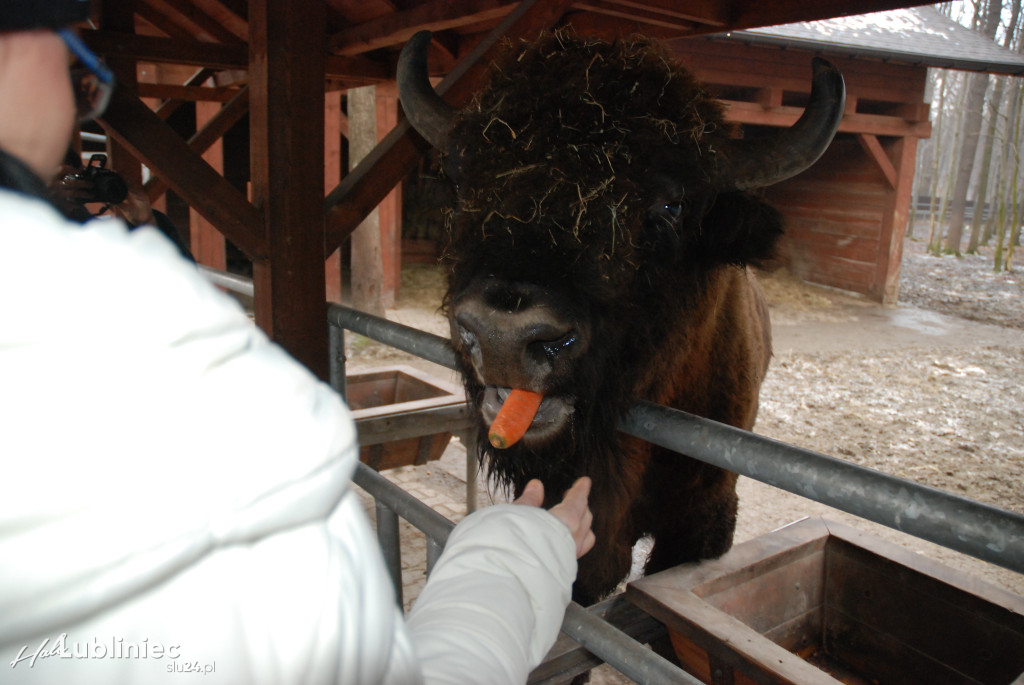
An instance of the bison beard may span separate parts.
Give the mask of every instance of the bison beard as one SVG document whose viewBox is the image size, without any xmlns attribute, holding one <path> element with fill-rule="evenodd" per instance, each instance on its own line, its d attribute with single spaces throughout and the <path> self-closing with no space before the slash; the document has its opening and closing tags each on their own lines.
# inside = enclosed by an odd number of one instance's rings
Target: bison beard
<svg viewBox="0 0 1024 685">
<path fill-rule="evenodd" d="M 777 212 L 741 190 L 797 173 L 821 154 L 836 129 L 843 102 L 829 102 L 826 128 L 806 150 L 787 140 L 750 163 L 740 155 L 716 101 L 663 51 L 645 40 L 603 43 L 560 30 L 530 45 L 511 46 L 507 58 L 496 66 L 489 87 L 450 121 L 423 122 L 413 98 L 429 92 L 425 106 L 443 114 L 446 106 L 431 95 L 424 76 L 410 86 L 409 73 L 426 68 L 420 64 L 399 75 L 403 104 L 414 124 L 444 150 L 444 167 L 457 188 L 445 258 L 449 277 L 445 306 L 452 327 L 454 347 L 471 403 L 480 411 L 480 457 L 493 478 L 518 496 L 530 478 L 541 478 L 550 507 L 579 475 L 591 476 L 596 547 L 581 560 L 573 598 L 586 605 L 612 590 L 630 569 L 632 545 L 646 533 L 655 539 L 646 572 L 721 554 L 731 546 L 737 509 L 736 475 L 621 434 L 615 426 L 637 400 L 646 399 L 749 430 L 755 421 L 759 390 L 770 356 L 770 330 L 764 296 L 747 266 L 769 257 L 782 228 Z M 499 397 L 515 386 L 544 394 L 545 402 L 524 439 L 506 449 L 494 449 L 486 436 Z M 429 38 L 414 38 L 421 55 Z M 780 147 L 797 150 L 778 159 Z M 778 167 L 766 176 L 760 167 Z"/>
</svg>

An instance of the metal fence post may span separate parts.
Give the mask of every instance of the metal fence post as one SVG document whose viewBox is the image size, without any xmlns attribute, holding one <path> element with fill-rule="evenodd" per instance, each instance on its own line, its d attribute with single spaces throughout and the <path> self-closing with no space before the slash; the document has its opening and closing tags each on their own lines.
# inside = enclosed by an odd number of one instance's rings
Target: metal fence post
<svg viewBox="0 0 1024 685">
<path fill-rule="evenodd" d="M 329 322 L 328 328 L 329 340 L 329 383 L 345 399 L 347 391 L 346 380 L 346 367 L 344 333 L 344 328 Z"/>
<path fill-rule="evenodd" d="M 375 504 L 377 531 L 378 540 L 390 575 L 394 586 L 398 605 L 400 607 L 404 606 L 399 525 L 399 517 L 396 512 L 375 498 Z"/>
</svg>

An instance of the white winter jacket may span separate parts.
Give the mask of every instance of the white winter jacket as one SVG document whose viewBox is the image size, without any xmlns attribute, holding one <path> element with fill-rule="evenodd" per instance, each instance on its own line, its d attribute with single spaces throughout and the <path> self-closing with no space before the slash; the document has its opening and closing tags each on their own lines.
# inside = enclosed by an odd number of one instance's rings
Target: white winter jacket
<svg viewBox="0 0 1024 685">
<path fill-rule="evenodd" d="M 203 683 L 521 683 L 555 640 L 576 571 L 573 542 L 567 528 L 547 511 L 505 504 L 472 515 L 457 527 L 407 623 L 397 607 L 377 546 L 349 480 L 357 457 L 353 423 L 339 398 L 258 331 L 234 302 L 207 283 L 155 229 L 130 232 L 117 220 L 96 221 L 80 229 L 41 202 L 0 190 L 0 683 L 179 683 L 203 673 Z"/>
</svg>

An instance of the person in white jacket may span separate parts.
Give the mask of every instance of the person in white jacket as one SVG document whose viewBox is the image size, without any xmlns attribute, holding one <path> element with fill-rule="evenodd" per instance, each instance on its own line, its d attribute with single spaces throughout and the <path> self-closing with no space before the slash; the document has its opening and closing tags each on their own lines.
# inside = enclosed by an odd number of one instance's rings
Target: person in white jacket
<svg viewBox="0 0 1024 685">
<path fill-rule="evenodd" d="M 593 545 L 587 479 L 581 479 L 550 512 L 539 508 L 544 488 L 534 481 L 515 505 L 498 505 L 473 514 L 458 524 L 408 618 L 398 607 L 374 537 L 349 480 L 358 457 L 353 422 L 341 399 L 257 330 L 233 300 L 214 289 L 155 228 L 130 232 L 118 219 L 71 224 L 43 199 L 46 178 L 59 167 L 77 112 L 68 74 L 69 51 L 84 57 L 72 34 L 54 31 L 88 16 L 88 0 L 2 0 L 0 21 L 0 683 L 159 683 L 201 673 L 207 683 L 521 683 L 555 641 L 580 557 Z M 102 105 L 103 76 L 78 93 L 77 113 L 85 117 Z"/>
</svg>

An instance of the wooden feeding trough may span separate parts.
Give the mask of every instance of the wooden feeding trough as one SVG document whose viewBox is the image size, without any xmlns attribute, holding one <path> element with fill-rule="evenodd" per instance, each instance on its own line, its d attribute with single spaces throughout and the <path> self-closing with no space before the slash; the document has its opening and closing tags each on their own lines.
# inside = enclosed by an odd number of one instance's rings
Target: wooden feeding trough
<svg viewBox="0 0 1024 685">
<path fill-rule="evenodd" d="M 358 433 L 361 461 L 378 471 L 404 466 L 425 464 L 441 457 L 453 434 L 468 427 L 469 421 L 463 390 L 453 384 L 408 366 L 395 365 L 367 370 L 346 376 L 346 400 L 352 411 Z"/>
<path fill-rule="evenodd" d="M 682 667 L 706 683 L 922 684 L 927 685 L 1024 683 L 1024 599 L 854 529 L 822 519 L 808 519 L 737 546 L 718 560 L 680 566 L 631 583 L 626 597 L 665 624 Z"/>
</svg>

